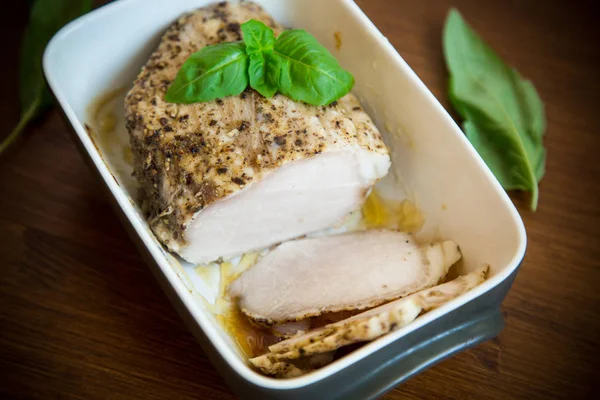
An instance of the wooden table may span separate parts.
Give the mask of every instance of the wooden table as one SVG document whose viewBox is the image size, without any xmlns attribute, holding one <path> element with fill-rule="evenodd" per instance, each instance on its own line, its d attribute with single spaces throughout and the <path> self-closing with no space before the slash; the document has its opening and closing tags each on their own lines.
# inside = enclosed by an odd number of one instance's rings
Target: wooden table
<svg viewBox="0 0 600 400">
<path fill-rule="evenodd" d="M 385 399 L 572 399 L 590 397 L 599 380 L 600 296 L 600 136 L 599 25 L 593 2 L 543 1 L 421 1 L 361 0 L 360 5 L 446 107 L 446 77 L 441 48 L 441 28 L 448 9 L 454 3 L 478 31 L 507 60 L 535 83 L 547 107 L 548 127 L 546 141 L 548 152 L 547 174 L 542 183 L 539 211 L 529 212 L 523 195 L 512 196 L 525 220 L 529 238 L 527 256 L 513 288 L 503 306 L 507 326 L 499 337 L 439 364 L 386 395 Z M 233 395 L 184 326 L 150 274 L 113 213 L 98 184 L 83 163 L 56 109 L 30 128 L 31 138 L 19 152 L 0 161 L 0 398 L 50 399 L 54 398 L 233 399 Z M 0 28 L 4 42 L 3 52 L 0 132 L 7 132 L 18 118 L 16 71 L 17 44 L 28 14 L 23 2 L 17 0 L 10 11 L 2 14 Z"/>
</svg>

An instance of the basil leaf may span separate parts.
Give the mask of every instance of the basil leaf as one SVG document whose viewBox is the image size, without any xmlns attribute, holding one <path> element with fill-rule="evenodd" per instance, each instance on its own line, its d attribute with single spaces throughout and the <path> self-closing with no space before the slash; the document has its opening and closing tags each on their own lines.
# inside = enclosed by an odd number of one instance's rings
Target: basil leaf
<svg viewBox="0 0 600 400">
<path fill-rule="evenodd" d="M 241 28 L 243 35 L 243 39 L 246 46 L 246 51 L 249 55 L 253 53 L 271 50 L 273 50 L 276 39 L 273 30 L 261 22 L 253 19 L 241 24 Z"/>
<path fill-rule="evenodd" d="M 91 0 L 36 0 L 31 9 L 29 23 L 22 42 L 20 62 L 20 90 L 21 112 L 20 121 L 10 134 L 0 144 L 0 153 L 6 150 L 21 134 L 27 125 L 53 104 L 52 96 L 47 88 L 42 69 L 42 61 L 43 53 L 47 44 L 54 34 L 64 25 L 73 19 L 85 13 L 91 9 Z"/>
<path fill-rule="evenodd" d="M 280 59 L 279 92 L 295 100 L 303 101 L 313 105 L 326 105 L 338 99 L 348 93 L 354 85 L 354 77 L 347 71 L 342 69 L 335 57 L 311 35 L 303 30 L 289 30 L 284 32 L 277 38 L 274 48 L 274 56 Z"/>
<path fill-rule="evenodd" d="M 265 97 L 271 97 L 278 91 L 294 100 L 301 101 L 314 105 L 326 105 L 336 100 L 349 92 L 354 84 L 354 78 L 350 73 L 341 68 L 336 59 L 312 36 L 303 30 L 284 31 L 276 40 L 272 30 L 260 21 L 250 20 L 242 25 L 244 42 L 224 43 L 206 47 L 189 57 L 182 67 L 165 95 L 165 100 L 174 103 L 190 103 L 215 100 L 219 98 L 240 93 L 249 85 Z"/>
<path fill-rule="evenodd" d="M 278 90 L 278 84 L 281 68 L 281 60 L 272 50 L 267 52 L 254 53 L 249 55 L 249 67 L 248 71 L 250 86 L 263 96 L 269 98 L 273 96 Z"/>
<path fill-rule="evenodd" d="M 205 47 L 190 56 L 185 62 L 167 91 L 165 97 L 166 102 L 187 104 L 197 102 L 205 102 L 228 96 L 240 94 L 248 86 L 248 57 L 245 51 L 245 45 L 241 42 L 228 42 Z"/>
<path fill-rule="evenodd" d="M 504 188 L 508 190 L 517 189 L 531 192 L 531 209 L 536 210 L 539 195 L 538 182 L 543 178 L 546 153 L 542 141 L 545 128 L 545 116 L 542 102 L 531 82 L 523 79 L 517 72 L 505 64 L 500 58 L 467 24 L 456 10 L 452 9 L 448 15 L 444 30 L 444 53 L 450 75 L 449 88 L 449 97 L 452 104 L 465 120 L 463 127 L 465 134 Z"/>
<path fill-rule="evenodd" d="M 278 86 L 280 67 L 280 58 L 276 57 L 273 52 L 275 41 L 275 36 L 273 30 L 260 21 L 250 20 L 241 25 L 244 41 L 249 58 L 249 62 L 248 73 L 250 86 L 265 97 L 271 97 L 278 91 Z"/>
</svg>

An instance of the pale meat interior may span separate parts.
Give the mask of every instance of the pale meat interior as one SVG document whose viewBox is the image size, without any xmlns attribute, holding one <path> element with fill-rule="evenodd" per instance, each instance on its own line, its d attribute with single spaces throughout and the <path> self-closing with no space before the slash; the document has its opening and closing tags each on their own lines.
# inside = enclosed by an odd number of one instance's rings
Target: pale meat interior
<svg viewBox="0 0 600 400">
<path fill-rule="evenodd" d="M 190 245 L 180 248 L 179 253 L 185 259 L 205 262 L 221 258 L 228 259 L 246 252 L 253 251 L 343 222 L 344 218 L 363 204 L 365 195 L 377 177 L 389 167 L 389 160 L 387 156 L 369 153 L 360 149 L 348 149 L 328 153 L 291 163 L 279 168 L 264 179 L 221 201 L 212 204 L 197 214 L 186 229 L 185 238 Z"/>
<path fill-rule="evenodd" d="M 250 357 L 250 363 L 262 373 L 282 378 L 289 378 L 305 374 L 330 363 L 343 354 L 338 351 L 355 344 L 371 341 L 405 326 L 427 311 L 440 306 L 474 287 L 485 280 L 488 267 L 444 283 L 448 278 L 450 268 L 461 259 L 459 246 L 451 240 L 418 244 L 410 233 L 384 229 L 362 229 L 354 232 L 288 241 L 258 257 L 228 286 L 226 296 L 236 309 L 268 338 L 268 345 L 256 350 Z"/>
<path fill-rule="evenodd" d="M 255 320 L 273 322 L 295 321 L 329 312 L 366 309 L 437 284 L 447 273 L 449 268 L 460 259 L 460 252 L 456 243 L 448 241 L 419 246 L 409 234 L 394 231 L 372 230 L 324 237 L 294 240 L 282 244 L 261 259 L 230 286 L 229 295 L 238 300 L 242 311 Z"/>
<path fill-rule="evenodd" d="M 437 307 L 482 283 L 485 279 L 488 271 L 486 267 L 472 273 L 462 276 L 444 284 L 420 291 L 406 297 L 332 324 L 300 334 L 292 338 L 278 343 L 269 347 L 269 353 L 250 359 L 251 363 L 264 373 L 282 377 L 292 377 L 302 375 L 316 363 L 310 359 L 318 357 L 316 362 L 326 356 L 331 359 L 333 351 L 341 347 L 375 339 L 404 326 L 416 319 L 422 313 Z"/>
<path fill-rule="evenodd" d="M 125 117 L 130 139 L 135 177 L 139 184 L 139 197 L 148 222 L 156 237 L 170 250 L 191 263 L 206 263 L 221 259 L 226 260 L 339 224 L 353 211 L 359 209 L 371 187 L 388 173 L 390 165 L 389 152 L 377 128 L 354 96 L 349 94 L 326 106 L 314 107 L 279 94 L 266 98 L 249 88 L 238 95 L 207 102 L 179 104 L 165 102 L 165 93 L 187 58 L 203 47 L 242 39 L 240 25 L 251 18 L 261 21 L 280 33 L 283 29 L 258 5 L 248 2 L 237 3 L 220 3 L 184 14 L 167 31 L 134 82 L 125 99 Z"/>
</svg>

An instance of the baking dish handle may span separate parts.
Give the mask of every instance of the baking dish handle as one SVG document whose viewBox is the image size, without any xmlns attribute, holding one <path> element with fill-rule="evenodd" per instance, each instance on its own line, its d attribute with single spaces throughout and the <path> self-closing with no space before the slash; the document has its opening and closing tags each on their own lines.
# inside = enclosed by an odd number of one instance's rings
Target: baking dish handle
<svg viewBox="0 0 600 400">
<path fill-rule="evenodd" d="M 356 399 L 369 399 L 376 398 L 425 369 L 459 352 L 497 336 L 504 326 L 504 320 L 499 308 L 485 310 L 477 317 L 464 322 L 416 344 L 406 351 L 399 354 L 383 363 L 377 368 L 364 375 L 360 382 L 370 382 L 366 384 L 357 383 L 350 397 Z M 349 396 L 344 396 L 346 400 Z"/>
</svg>

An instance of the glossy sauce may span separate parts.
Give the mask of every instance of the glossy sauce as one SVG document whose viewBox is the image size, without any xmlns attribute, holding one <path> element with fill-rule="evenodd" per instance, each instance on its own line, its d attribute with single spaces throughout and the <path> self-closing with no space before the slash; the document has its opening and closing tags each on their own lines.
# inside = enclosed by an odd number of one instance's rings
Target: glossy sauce
<svg viewBox="0 0 600 400">
<path fill-rule="evenodd" d="M 115 133 L 117 126 L 117 117 L 114 106 L 117 99 L 123 95 L 126 89 L 122 88 L 112 91 L 111 91 L 98 98 L 90 105 L 88 113 L 91 117 L 91 123 L 94 128 L 92 136 L 101 143 L 103 148 L 110 148 L 110 146 L 115 144 Z"/>
<path fill-rule="evenodd" d="M 127 90 L 123 88 L 108 92 L 97 98 L 87 109 L 87 122 L 86 126 L 89 134 L 100 154 L 113 176 L 132 199 L 136 197 L 138 184 L 132 175 L 133 167 L 133 157 L 129 140 L 129 135 L 125 127 L 124 104 L 124 99 Z"/>
<path fill-rule="evenodd" d="M 246 357 L 251 358 L 261 355 L 267 352 L 269 346 L 281 340 L 269 329 L 262 328 L 254 324 L 240 311 L 238 307 L 231 307 L 225 313 L 217 315 L 217 320 L 222 326 L 232 337 L 235 343 Z"/>
<path fill-rule="evenodd" d="M 275 343 L 281 339 L 273 334 L 271 330 L 258 326 L 242 313 L 237 305 L 230 301 L 227 295 L 227 287 L 243 272 L 255 264 L 259 257 L 259 253 L 248 253 L 242 257 L 239 263 L 235 264 L 228 262 L 224 262 L 219 265 L 219 294 L 215 304 L 208 308 L 212 308 L 218 322 L 225 331 L 229 333 L 233 340 L 240 350 L 246 357 L 251 358 L 266 353 L 270 345 Z M 195 269 L 201 276 L 209 269 L 204 266 L 200 266 Z"/>
<path fill-rule="evenodd" d="M 88 110 L 89 121 L 91 128 L 90 135 L 103 156 L 109 158 L 112 165 L 124 164 L 132 168 L 133 158 L 127 132 L 125 131 L 122 100 L 127 90 L 122 88 L 111 91 L 96 99 L 90 106 Z"/>
<path fill-rule="evenodd" d="M 397 201 L 382 198 L 377 189 L 373 189 L 362 207 L 363 221 L 364 226 L 369 229 L 385 228 L 403 231 L 404 232 L 416 232 L 421 229 L 424 223 L 424 217 L 421 211 L 411 202 L 407 200 Z"/>
</svg>

